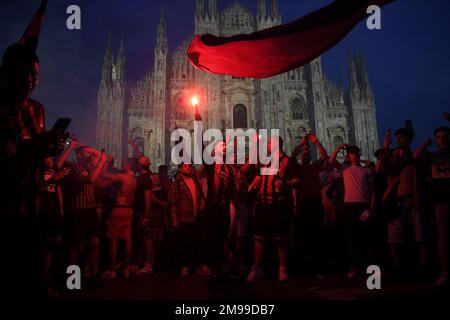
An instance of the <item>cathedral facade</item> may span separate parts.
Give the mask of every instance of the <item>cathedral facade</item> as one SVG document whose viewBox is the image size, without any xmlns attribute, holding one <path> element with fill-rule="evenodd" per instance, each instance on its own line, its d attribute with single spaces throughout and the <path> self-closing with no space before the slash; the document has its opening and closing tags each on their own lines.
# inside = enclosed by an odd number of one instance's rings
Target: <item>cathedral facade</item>
<svg viewBox="0 0 450 320">
<path fill-rule="evenodd" d="M 374 95 L 369 81 L 367 68 L 362 54 L 349 53 L 347 70 L 349 79 L 347 87 L 334 83 L 325 76 L 320 57 L 300 68 L 275 77 L 260 80 L 210 74 L 194 69 L 188 60 L 186 52 L 191 40 L 180 43 L 174 52 L 169 53 L 165 19 L 161 13 L 154 53 L 154 66 L 146 76 L 127 90 L 125 79 L 125 57 L 122 38 L 119 51 L 116 57 L 108 44 L 103 63 L 102 78 L 98 94 L 96 143 L 98 148 L 103 148 L 118 160 L 132 155 L 133 150 L 128 141 L 132 141 L 139 149 L 151 159 L 153 169 L 162 164 L 169 164 L 172 146 L 170 139 L 171 132 L 178 128 L 193 129 L 194 110 L 189 100 L 195 95 L 200 98 L 199 108 L 203 118 L 205 128 L 215 128 L 223 130 L 231 128 L 279 129 L 284 141 L 285 151 L 290 152 L 306 133 L 312 132 L 316 134 L 330 154 L 338 144 L 345 143 L 357 144 L 361 149 L 363 158 L 371 159 L 379 146 Z M 252 32 L 278 25 L 282 23 L 277 0 L 258 0 L 258 7 L 256 15 L 237 2 L 219 13 L 216 0 L 196 0 L 195 25 L 195 35 L 208 33 L 223 36 Z"/>
</svg>

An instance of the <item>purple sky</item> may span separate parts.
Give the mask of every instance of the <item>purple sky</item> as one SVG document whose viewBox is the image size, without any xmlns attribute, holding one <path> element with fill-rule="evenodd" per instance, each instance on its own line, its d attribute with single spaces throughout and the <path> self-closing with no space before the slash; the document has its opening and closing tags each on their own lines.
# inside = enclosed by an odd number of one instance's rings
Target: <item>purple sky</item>
<svg viewBox="0 0 450 320">
<path fill-rule="evenodd" d="M 86 142 L 93 143 L 95 139 L 96 95 L 101 73 L 102 61 L 109 33 L 113 34 L 113 43 L 117 49 L 121 32 L 125 33 L 125 50 L 127 57 L 126 77 L 128 87 L 132 85 L 153 67 L 153 50 L 156 40 L 156 28 L 159 20 L 161 1 L 137 0 L 130 1 L 124 0 L 50 0 L 40 42 L 41 74 L 40 83 L 33 96 L 46 105 L 48 126 L 52 125 L 56 118 L 62 116 L 72 117 L 73 121 L 70 129 Z M 338 45 L 323 56 L 325 74 L 337 80 L 339 72 L 346 77 L 346 54 L 349 47 L 360 44 L 365 53 L 371 82 L 375 93 L 380 137 L 386 129 L 402 126 L 405 119 L 412 119 L 417 132 L 416 144 L 432 133 L 434 127 L 445 123 L 439 114 L 445 110 L 450 111 L 450 43 L 448 33 L 450 29 L 450 0 L 398 0 L 382 9 L 382 31 L 369 31 L 363 22 Z M 17 41 L 37 8 L 39 0 L 1 0 L 0 5 L 0 47 L 3 52 L 9 44 Z M 194 30 L 194 20 L 195 0 L 163 0 L 168 27 L 169 43 L 171 51 L 182 41 L 191 36 Z M 293 20 L 332 1 L 330 0 L 278 0 L 284 23 Z M 82 12 L 82 31 L 71 31 L 66 28 L 66 8 L 72 4 L 80 5 Z M 238 0 L 256 13 L 257 0 Z M 219 10 L 233 4 L 237 0 L 218 0 Z"/>
</svg>

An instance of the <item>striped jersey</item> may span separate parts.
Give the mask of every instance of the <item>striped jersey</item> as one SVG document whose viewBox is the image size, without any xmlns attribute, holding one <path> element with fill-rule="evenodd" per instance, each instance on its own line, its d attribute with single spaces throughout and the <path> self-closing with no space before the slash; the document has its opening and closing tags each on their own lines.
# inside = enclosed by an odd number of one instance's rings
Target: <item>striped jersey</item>
<svg viewBox="0 0 450 320">
<path fill-rule="evenodd" d="M 95 198 L 95 189 L 94 185 L 88 178 L 89 172 L 87 168 L 80 164 L 71 162 L 66 162 L 65 166 L 69 168 L 70 172 L 66 179 L 64 179 L 63 186 L 64 202 L 67 206 L 69 210 L 90 209 L 96 207 Z"/>
</svg>

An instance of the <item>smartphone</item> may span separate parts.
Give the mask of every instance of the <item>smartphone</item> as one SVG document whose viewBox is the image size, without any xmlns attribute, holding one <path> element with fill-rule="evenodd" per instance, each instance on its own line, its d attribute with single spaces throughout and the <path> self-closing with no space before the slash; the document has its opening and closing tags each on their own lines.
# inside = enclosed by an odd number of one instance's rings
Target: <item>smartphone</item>
<svg viewBox="0 0 450 320">
<path fill-rule="evenodd" d="M 65 133 L 69 126 L 71 122 L 71 118 L 58 118 L 54 125 L 52 129 L 52 131 L 61 133 Z"/>
</svg>

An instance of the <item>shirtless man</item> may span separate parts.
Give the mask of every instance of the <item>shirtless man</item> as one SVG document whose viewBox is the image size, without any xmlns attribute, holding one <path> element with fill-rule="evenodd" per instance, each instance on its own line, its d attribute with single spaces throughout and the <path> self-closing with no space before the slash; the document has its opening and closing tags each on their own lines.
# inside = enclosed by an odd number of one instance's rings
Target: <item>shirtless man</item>
<svg viewBox="0 0 450 320">
<path fill-rule="evenodd" d="M 131 234 L 131 230 L 133 215 L 132 205 L 137 185 L 137 181 L 133 170 L 133 159 L 125 159 L 122 165 L 122 172 L 118 173 L 110 173 L 107 169 L 103 170 L 101 177 L 112 182 L 116 185 L 116 195 L 113 207 L 109 216 L 106 222 L 106 236 L 110 241 L 109 247 L 110 255 L 110 270 L 104 274 L 104 278 L 110 279 L 114 279 L 116 275 L 117 243 L 119 239 L 125 239 L 125 257 L 122 266 L 122 275 L 127 278 L 129 275 L 128 265 L 132 250 Z"/>
</svg>

